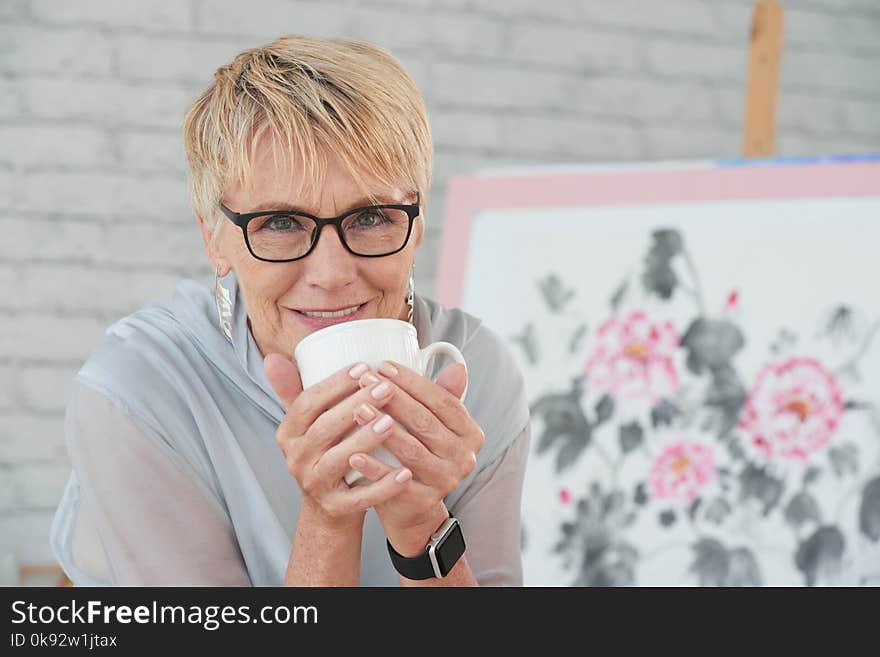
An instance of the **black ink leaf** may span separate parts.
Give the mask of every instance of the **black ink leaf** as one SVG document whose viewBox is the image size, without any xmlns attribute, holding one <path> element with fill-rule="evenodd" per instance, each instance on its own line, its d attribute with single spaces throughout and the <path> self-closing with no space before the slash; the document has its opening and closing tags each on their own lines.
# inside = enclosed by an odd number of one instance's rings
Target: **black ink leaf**
<svg viewBox="0 0 880 657">
<path fill-rule="evenodd" d="M 643 284 L 646 290 L 654 293 L 662 299 L 667 300 L 671 298 L 678 283 L 678 278 L 676 273 L 668 263 L 652 263 L 647 267 L 642 276 Z"/>
<path fill-rule="evenodd" d="M 729 550 L 715 538 L 701 538 L 692 547 L 694 554 L 694 561 L 689 570 L 696 575 L 701 586 L 735 587 L 752 586 L 761 586 L 762 580 L 759 566 L 753 553 L 747 547 L 740 547 Z"/>
<path fill-rule="evenodd" d="M 671 426 L 675 417 L 681 414 L 680 409 L 672 402 L 662 398 L 651 410 L 650 415 L 652 427 L 656 429 L 661 426 Z"/>
<path fill-rule="evenodd" d="M 821 475 L 821 469 L 816 466 L 810 465 L 804 473 L 802 480 L 803 482 L 803 486 L 806 487 L 818 480 Z"/>
<path fill-rule="evenodd" d="M 880 475 L 869 481 L 865 486 L 862 492 L 859 510 L 859 527 L 862 534 L 874 543 L 880 541 Z"/>
<path fill-rule="evenodd" d="M 567 393 L 543 395 L 530 408 L 531 416 L 543 421 L 544 427 L 537 444 L 536 453 L 543 453 L 556 444 L 561 444 L 561 455 L 557 455 L 557 471 L 572 464 L 581 451 L 590 443 L 592 434 L 591 428 L 580 406 L 580 400 L 583 393 L 583 379 L 579 377 L 573 380 L 571 390 Z"/>
<path fill-rule="evenodd" d="M 645 486 L 644 482 L 639 482 L 636 487 L 634 493 L 633 499 L 635 504 L 642 506 L 646 504 L 648 497 Z"/>
<path fill-rule="evenodd" d="M 697 513 L 702 504 L 702 497 L 697 497 L 689 504 L 687 512 L 692 522 L 694 521 Z"/>
<path fill-rule="evenodd" d="M 662 527 L 669 527 L 673 525 L 677 521 L 677 516 L 674 510 L 663 510 L 659 515 L 658 520 Z"/>
<path fill-rule="evenodd" d="M 587 326 L 584 322 L 577 327 L 570 340 L 568 349 L 569 353 L 574 353 L 578 350 L 579 344 L 581 340 L 587 332 Z"/>
<path fill-rule="evenodd" d="M 574 295 L 574 289 L 566 289 L 560 278 L 555 274 L 551 273 L 543 278 L 539 283 L 539 288 L 548 307 L 554 312 L 560 312 L 564 306 Z"/>
<path fill-rule="evenodd" d="M 615 399 L 606 393 L 601 398 L 597 403 L 595 407 L 596 416 L 595 427 L 603 423 L 610 419 L 613 413 L 615 406 Z"/>
<path fill-rule="evenodd" d="M 529 322 L 521 334 L 512 336 L 512 341 L 521 347 L 530 365 L 534 365 L 539 361 L 539 346 L 534 333 L 534 326 Z"/>
<path fill-rule="evenodd" d="M 636 449 L 642 444 L 644 432 L 641 426 L 636 420 L 627 424 L 621 425 L 619 429 L 619 439 L 621 451 L 626 454 Z"/>
<path fill-rule="evenodd" d="M 785 519 L 796 531 L 806 522 L 811 521 L 817 524 L 821 524 L 821 512 L 818 504 L 816 500 L 810 493 L 805 492 L 801 492 L 792 497 L 785 509 L 784 514 Z"/>
<path fill-rule="evenodd" d="M 750 463 L 743 470 L 739 475 L 740 491 L 740 500 L 743 501 L 753 497 L 762 503 L 763 509 L 763 515 L 767 516 L 778 503 L 782 495 L 784 487 L 782 481 L 769 474 L 762 468 Z"/>
<path fill-rule="evenodd" d="M 666 301 L 672 296 L 678 283 L 678 278 L 671 264 L 672 259 L 682 251 L 684 242 L 680 233 L 673 229 L 662 229 L 653 232 L 651 246 L 645 258 L 645 268 L 642 274 L 642 283 L 647 292 L 655 294 Z"/>
<path fill-rule="evenodd" d="M 746 390 L 732 366 L 726 364 L 711 368 L 711 383 L 708 389 L 705 402 L 708 406 L 719 409 L 721 414 L 721 425 L 718 431 L 718 436 L 725 436 L 736 427 L 742 406 L 746 398 Z"/>
<path fill-rule="evenodd" d="M 718 496 L 708 503 L 704 512 L 704 516 L 706 520 L 715 524 L 720 525 L 730 513 L 732 510 L 728 501 L 723 497 Z"/>
<path fill-rule="evenodd" d="M 762 585 L 762 579 L 758 563 L 753 553 L 746 546 L 729 550 L 729 566 L 728 575 L 725 582 L 725 586 L 730 587 L 758 587 Z"/>
<path fill-rule="evenodd" d="M 855 315 L 853 308 L 843 304 L 840 304 L 829 311 L 826 316 L 825 324 L 821 327 L 819 332 L 820 336 L 830 339 L 834 347 L 838 347 L 842 344 L 856 342 L 858 338 L 858 330 Z"/>
<path fill-rule="evenodd" d="M 591 437 L 589 431 L 582 435 L 572 434 L 565 443 L 561 446 L 556 458 L 556 472 L 560 473 L 575 464 L 580 454 L 588 445 Z"/>
<path fill-rule="evenodd" d="M 827 525 L 818 528 L 811 536 L 799 545 L 795 555 L 795 563 L 797 567 L 804 575 L 807 586 L 814 586 L 818 584 L 832 584 L 836 583 L 834 576 L 840 574 L 845 546 L 844 536 L 838 528 L 834 526 Z"/>
<path fill-rule="evenodd" d="M 692 547 L 694 553 L 694 560 L 689 570 L 696 575 L 700 586 L 724 586 L 730 569 L 730 557 L 727 550 L 718 540 L 711 538 L 701 538 Z"/>
<path fill-rule="evenodd" d="M 726 441 L 727 450 L 731 458 L 735 460 L 744 460 L 746 456 L 745 451 L 740 441 L 734 437 L 729 437 Z"/>
<path fill-rule="evenodd" d="M 679 343 L 688 353 L 688 366 L 694 374 L 701 374 L 705 368 L 711 370 L 724 366 L 728 366 L 730 361 L 737 352 L 741 350 L 745 343 L 745 339 L 739 328 L 728 320 L 699 317 L 687 328 Z"/>
<path fill-rule="evenodd" d="M 629 283 L 625 278 L 619 285 L 613 294 L 610 301 L 610 305 L 613 313 L 617 311 L 628 289 Z"/>
<path fill-rule="evenodd" d="M 847 444 L 833 447 L 829 449 L 828 454 L 835 475 L 840 478 L 848 474 L 856 474 L 858 471 L 858 448 L 855 444 L 849 443 Z"/>
</svg>

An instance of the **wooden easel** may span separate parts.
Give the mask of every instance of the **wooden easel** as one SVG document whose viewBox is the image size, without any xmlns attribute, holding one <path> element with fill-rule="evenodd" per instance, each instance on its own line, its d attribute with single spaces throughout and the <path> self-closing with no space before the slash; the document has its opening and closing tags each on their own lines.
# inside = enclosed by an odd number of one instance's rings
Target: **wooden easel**
<svg viewBox="0 0 880 657">
<path fill-rule="evenodd" d="M 752 14 L 750 37 L 747 95 L 744 128 L 743 157 L 765 157 L 773 155 L 775 142 L 776 106 L 783 39 L 782 34 L 783 23 L 782 6 L 778 0 L 758 0 Z"/>
</svg>

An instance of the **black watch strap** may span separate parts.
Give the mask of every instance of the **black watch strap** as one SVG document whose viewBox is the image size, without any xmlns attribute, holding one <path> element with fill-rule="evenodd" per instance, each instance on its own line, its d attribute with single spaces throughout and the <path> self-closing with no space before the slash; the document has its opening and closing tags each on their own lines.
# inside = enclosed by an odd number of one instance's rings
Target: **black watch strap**
<svg viewBox="0 0 880 657">
<path fill-rule="evenodd" d="M 435 577 L 433 567 L 426 552 L 414 557 L 405 557 L 399 554 L 386 539 L 389 554 L 393 565 L 398 573 L 409 579 L 416 580 L 430 579 Z"/>
</svg>

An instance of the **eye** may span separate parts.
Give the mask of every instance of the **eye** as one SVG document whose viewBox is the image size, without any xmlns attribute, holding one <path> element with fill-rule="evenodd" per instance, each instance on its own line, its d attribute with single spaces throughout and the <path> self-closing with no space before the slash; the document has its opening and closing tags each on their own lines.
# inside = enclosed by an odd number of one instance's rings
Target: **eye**
<svg viewBox="0 0 880 657">
<path fill-rule="evenodd" d="M 277 215 L 265 218 L 260 224 L 258 230 L 275 231 L 295 231 L 304 229 L 302 221 L 291 215 Z"/>
<path fill-rule="evenodd" d="M 386 223 L 389 221 L 388 216 L 379 209 L 373 208 L 366 210 L 357 215 L 355 222 L 358 227 L 372 227 Z"/>
</svg>

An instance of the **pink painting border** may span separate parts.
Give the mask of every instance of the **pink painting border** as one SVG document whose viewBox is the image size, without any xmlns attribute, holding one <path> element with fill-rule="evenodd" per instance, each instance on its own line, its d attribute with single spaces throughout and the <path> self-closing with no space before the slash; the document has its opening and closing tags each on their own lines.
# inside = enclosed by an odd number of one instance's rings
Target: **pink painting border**
<svg viewBox="0 0 880 657">
<path fill-rule="evenodd" d="M 570 170 L 537 169 L 519 173 L 481 174 L 453 177 L 448 184 L 434 298 L 446 307 L 460 307 L 466 275 L 472 217 L 476 211 L 536 207 L 556 208 L 731 200 L 880 196 L 880 161 L 795 164 L 769 164 L 759 160 L 754 165 L 720 166 L 716 163 L 677 164 L 666 166 L 599 167 Z"/>
</svg>

